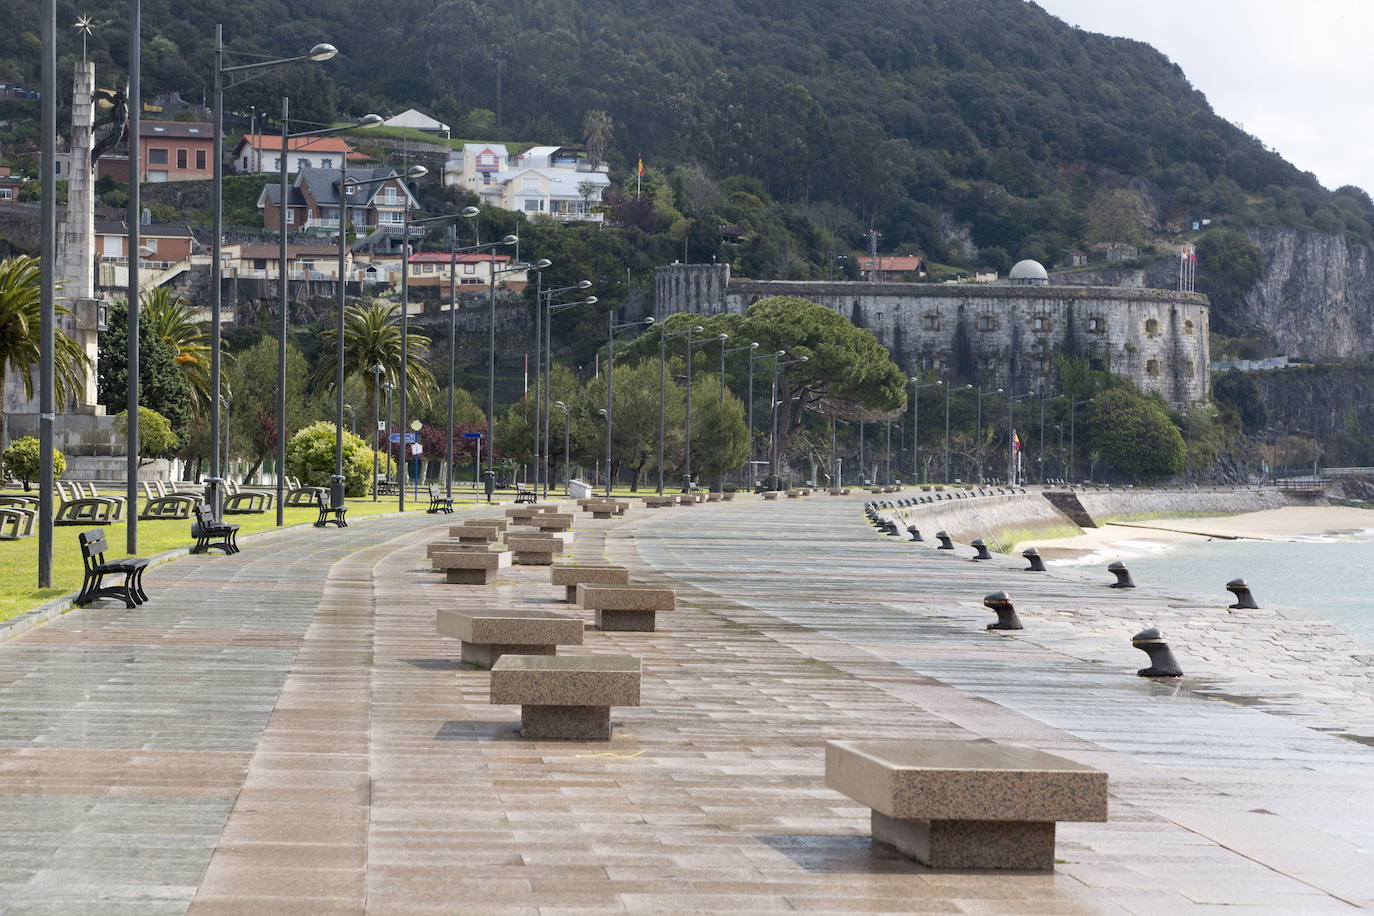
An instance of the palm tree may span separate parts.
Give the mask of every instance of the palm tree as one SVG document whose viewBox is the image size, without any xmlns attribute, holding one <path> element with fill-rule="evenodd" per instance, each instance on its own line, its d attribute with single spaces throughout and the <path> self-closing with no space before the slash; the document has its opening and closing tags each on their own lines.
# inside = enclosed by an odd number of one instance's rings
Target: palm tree
<svg viewBox="0 0 1374 916">
<path fill-rule="evenodd" d="M 613 123 L 608 114 L 600 110 L 592 110 L 585 113 L 581 131 L 585 139 L 589 165 L 594 168 L 600 165 L 603 159 L 605 150 L 613 135 Z"/>
<path fill-rule="evenodd" d="M 209 365 L 210 357 L 207 336 L 195 319 L 193 307 L 168 287 L 158 287 L 145 292 L 142 297 L 141 320 L 176 353 L 176 363 L 192 395 L 191 406 L 193 419 L 199 419 L 209 402 Z"/>
<path fill-rule="evenodd" d="M 366 300 L 349 304 L 345 312 L 344 333 L 344 377 L 356 376 L 364 379 L 366 395 L 365 416 L 372 417 L 375 392 L 370 370 L 375 364 L 383 367 L 383 381 L 398 384 L 401 360 L 400 305 L 390 300 Z M 409 356 L 407 371 L 410 398 L 427 404 L 436 390 L 436 381 L 426 365 L 432 341 L 424 334 L 411 330 L 408 334 Z M 321 391 L 333 391 L 336 368 L 334 359 L 318 363 L 311 379 L 312 386 Z M 327 342 L 326 352 L 334 354 L 337 331 L 332 326 L 322 334 Z"/>
<path fill-rule="evenodd" d="M 40 362 L 41 277 L 39 259 L 27 256 L 19 256 L 0 262 L 0 445 L 8 444 L 8 424 L 3 409 L 7 373 L 12 367 L 22 379 L 26 398 L 34 396 L 33 372 Z M 55 391 L 57 403 L 64 403 L 84 387 L 86 374 L 90 369 L 90 361 L 76 341 L 60 329 L 56 327 L 54 361 Z M 54 305 L 58 316 L 70 314 L 64 306 Z"/>
</svg>

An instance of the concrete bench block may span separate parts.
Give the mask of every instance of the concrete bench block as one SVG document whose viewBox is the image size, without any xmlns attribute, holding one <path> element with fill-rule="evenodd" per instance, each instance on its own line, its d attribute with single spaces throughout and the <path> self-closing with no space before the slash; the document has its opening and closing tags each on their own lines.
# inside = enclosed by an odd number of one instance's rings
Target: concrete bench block
<svg viewBox="0 0 1374 916">
<path fill-rule="evenodd" d="M 761 494 L 765 500 L 777 500 L 780 495 L 778 491 L 765 491 Z"/>
<path fill-rule="evenodd" d="M 665 495 L 663 496 L 646 496 L 642 498 L 644 503 L 647 508 L 666 508 L 678 505 L 678 498 L 674 495 Z"/>
<path fill-rule="evenodd" d="M 512 556 L 509 550 L 460 549 L 460 550 L 438 552 L 430 558 L 435 569 L 443 570 L 446 574 L 446 581 L 451 584 L 487 584 L 496 571 L 511 566 Z"/>
<path fill-rule="evenodd" d="M 469 519 L 464 521 L 461 526 L 450 526 L 450 534 L 455 527 L 478 526 L 496 527 L 503 533 L 507 530 L 511 520 L 504 517 L 484 517 L 486 518 Z"/>
<path fill-rule="evenodd" d="M 723 498 L 723 493 L 719 492 L 710 492 L 706 494 L 706 502 L 720 502 Z"/>
<path fill-rule="evenodd" d="M 625 585 L 629 583 L 629 572 L 625 567 L 611 566 L 555 566 L 552 570 L 551 583 L 556 586 L 561 585 L 566 588 L 566 603 L 577 603 L 577 586 L 582 583 Z"/>
<path fill-rule="evenodd" d="M 582 607 L 596 612 L 596 626 L 603 631 L 632 632 L 651 632 L 656 629 L 656 613 L 676 610 L 675 590 L 667 588 L 633 585 L 608 585 L 582 582 L 576 586 L 576 601 Z"/>
<path fill-rule="evenodd" d="M 1007 869 L 1053 869 L 1056 821 L 1105 821 L 1107 817 L 1107 773 L 1033 748 L 983 741 L 860 740 L 826 742 L 826 785 L 871 808 L 873 839 L 888 844 L 932 867 Z"/>
<path fill-rule="evenodd" d="M 557 645 L 582 645 L 584 626 L 581 620 L 552 612 L 529 609 L 488 608 L 484 609 L 441 609 L 437 611 L 437 628 L 442 635 L 461 640 L 461 660 L 483 667 L 490 667 L 505 654 L 555 655 Z"/>
<path fill-rule="evenodd" d="M 491 525 L 463 524 L 449 527 L 449 538 L 463 543 L 486 544 L 499 540 L 504 532 L 504 528 Z"/>
<path fill-rule="evenodd" d="M 544 505 L 527 505 L 517 506 L 504 510 L 505 516 L 509 519 L 515 520 L 531 518 L 536 515 L 543 514 L 556 510 L 556 506 L 546 504 Z"/>
<path fill-rule="evenodd" d="M 531 523 L 541 531 L 550 532 L 558 532 L 571 530 L 574 516 L 561 514 L 543 514 L 532 518 Z"/>
<path fill-rule="evenodd" d="M 787 490 L 786 493 L 786 498 L 793 499 L 801 497 L 804 494 L 799 490 Z"/>
<path fill-rule="evenodd" d="M 552 565 L 554 556 L 566 553 L 566 548 L 562 539 L 547 537 L 529 537 L 512 535 L 506 538 L 506 547 L 515 554 L 515 562 L 521 565 Z"/>
<path fill-rule="evenodd" d="M 522 709 L 522 735 L 527 738 L 569 740 L 608 740 L 611 735 L 609 711 L 611 706 L 638 706 L 640 702 L 641 665 L 639 659 L 628 656 L 554 656 L 506 655 L 493 664 L 490 683 L 490 703 L 498 705 L 520 705 Z"/>
</svg>

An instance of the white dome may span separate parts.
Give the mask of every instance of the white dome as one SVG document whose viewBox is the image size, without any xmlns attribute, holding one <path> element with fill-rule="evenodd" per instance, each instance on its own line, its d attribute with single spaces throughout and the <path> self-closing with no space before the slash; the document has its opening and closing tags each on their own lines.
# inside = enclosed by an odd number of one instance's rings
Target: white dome
<svg viewBox="0 0 1374 916">
<path fill-rule="evenodd" d="M 1011 269 L 1009 276 L 1011 280 L 1038 281 L 1048 281 L 1048 275 L 1044 266 L 1037 261 L 1030 259 L 1017 262 Z"/>
</svg>

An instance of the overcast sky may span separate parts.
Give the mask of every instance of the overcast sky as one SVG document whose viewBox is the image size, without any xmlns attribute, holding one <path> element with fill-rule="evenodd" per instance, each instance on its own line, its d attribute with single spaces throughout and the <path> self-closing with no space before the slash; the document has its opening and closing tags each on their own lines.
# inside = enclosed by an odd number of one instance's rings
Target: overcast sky
<svg viewBox="0 0 1374 916">
<path fill-rule="evenodd" d="M 1352 183 L 1374 194 L 1374 51 L 1374 0 L 1045 0 L 1036 0 L 1042 8 L 1069 23 L 1091 31 L 1147 41 L 1181 67 L 1194 87 L 1205 93 L 1217 115 L 1237 123 L 1301 169 L 1313 172 L 1329 189 Z"/>
</svg>

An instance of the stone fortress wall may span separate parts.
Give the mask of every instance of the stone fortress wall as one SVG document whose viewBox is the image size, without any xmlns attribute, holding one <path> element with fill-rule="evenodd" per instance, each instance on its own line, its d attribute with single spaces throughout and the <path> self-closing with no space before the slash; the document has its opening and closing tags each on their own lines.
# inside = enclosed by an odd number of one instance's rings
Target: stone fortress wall
<svg viewBox="0 0 1374 916">
<path fill-rule="evenodd" d="M 968 284 L 959 285 L 805 281 L 760 281 L 731 278 L 728 265 L 674 265 L 655 270 L 655 304 L 658 315 L 689 311 L 700 314 L 744 313 L 755 301 L 775 295 L 799 296 L 822 304 L 872 332 L 909 375 L 921 370 L 1021 393 L 1056 384 L 1055 355 L 1089 359 L 1093 365 L 1128 377 L 1144 391 L 1158 391 L 1172 405 L 1180 407 L 1209 398 L 1209 307 L 1205 295 L 1145 288 Z"/>
</svg>

